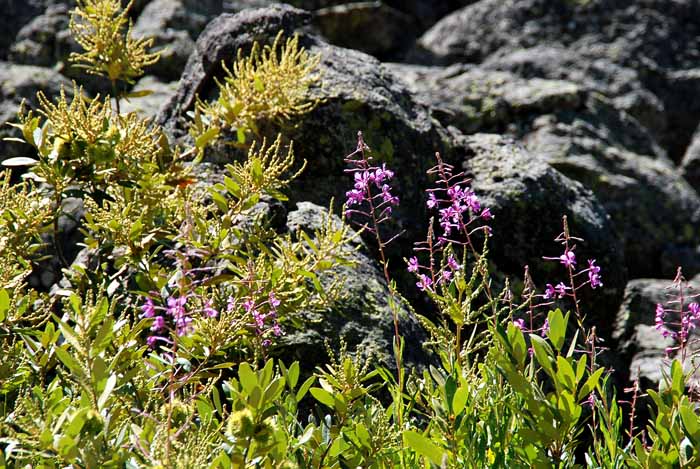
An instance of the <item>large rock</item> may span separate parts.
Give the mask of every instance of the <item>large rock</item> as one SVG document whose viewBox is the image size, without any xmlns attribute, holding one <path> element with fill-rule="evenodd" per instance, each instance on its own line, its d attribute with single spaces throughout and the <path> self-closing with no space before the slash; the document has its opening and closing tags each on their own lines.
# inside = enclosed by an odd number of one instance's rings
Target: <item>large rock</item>
<svg viewBox="0 0 700 469">
<path fill-rule="evenodd" d="M 490 258 L 499 270 L 515 276 L 522 275 L 524 265 L 528 265 L 536 283 L 542 290 L 546 283 L 566 282 L 564 268 L 557 262 L 542 260 L 543 256 L 558 257 L 564 249 L 553 240 L 562 232 L 562 215 L 566 215 L 572 235 L 585 240 L 575 244 L 579 268 L 587 268 L 586 259 L 596 259 L 601 271 L 604 287 L 594 290 L 586 287 L 581 290 L 582 312 L 587 314 L 588 325 L 596 325 L 600 337 L 609 337 L 612 331 L 613 319 L 621 300 L 627 278 L 624 262 L 623 247 L 603 207 L 589 190 L 550 167 L 545 160 L 535 153 L 530 153 L 510 139 L 491 134 L 477 134 L 458 139 L 466 154 L 463 167 L 473 178 L 473 187 L 485 206 L 490 208 L 495 217 L 490 223 L 494 235 L 489 244 Z"/>
<path fill-rule="evenodd" d="M 410 47 L 417 36 L 418 31 L 412 18 L 406 14 L 381 2 L 358 2 L 323 8 L 316 11 L 314 21 L 323 36 L 332 44 L 365 52 L 381 59 L 388 57 L 396 56 Z M 381 23 L 381 27 L 376 26 Z"/>
<path fill-rule="evenodd" d="M 638 2 L 597 0 L 578 2 L 563 0 L 483 0 L 448 15 L 423 35 L 414 54 L 414 59 L 443 63 L 463 62 L 478 63 L 546 43 L 558 47 L 566 48 L 574 61 L 580 61 L 579 68 L 592 60 L 604 59 L 636 73 L 644 87 L 657 96 L 666 110 L 667 132 L 662 133 L 660 140 L 675 161 L 680 159 L 698 122 L 697 115 L 700 110 L 700 84 L 697 79 L 687 77 L 686 71 L 696 67 L 700 54 L 700 2 L 666 0 L 647 0 Z"/>
<path fill-rule="evenodd" d="M 148 4 L 140 15 L 134 27 L 133 32 L 135 37 L 146 37 L 154 39 L 154 50 L 162 53 L 159 61 L 149 68 L 149 73 L 153 74 L 166 81 L 176 80 L 180 76 L 188 58 L 194 48 L 194 41 L 210 20 L 223 11 L 223 0 L 196 1 L 192 0 L 154 0 Z"/>
<path fill-rule="evenodd" d="M 405 79 L 421 101 L 430 104 L 435 116 L 446 126 L 454 126 L 466 133 L 481 131 L 507 133 L 521 140 L 530 151 L 541 156 L 566 175 L 593 190 L 610 215 L 625 244 L 627 264 L 631 277 L 673 276 L 676 267 L 669 268 L 663 260 L 672 253 L 695 253 L 699 238 L 696 227 L 700 219 L 700 198 L 695 190 L 684 180 L 659 144 L 639 121 L 618 108 L 617 98 L 609 99 L 599 94 L 591 83 L 578 76 L 580 84 L 557 79 L 521 78 L 511 72 L 487 69 L 472 65 L 453 65 L 445 68 L 391 64 L 392 68 Z M 700 258 L 696 255 L 682 258 L 682 264 L 690 274 L 696 274 Z M 639 87 L 633 86 L 631 94 L 641 96 Z"/>
<path fill-rule="evenodd" d="M 356 246 L 346 246 L 346 253 L 356 265 L 350 266 L 338 266 L 333 270 L 345 278 L 343 287 L 346 298 L 323 313 L 303 313 L 304 317 L 308 322 L 304 330 L 290 331 L 280 339 L 280 347 L 286 358 L 300 360 L 308 370 L 327 361 L 324 344 L 328 340 L 333 348 L 338 348 L 340 338 L 346 341 L 351 351 L 357 351 L 366 356 L 372 356 L 388 367 L 395 368 L 392 346 L 394 335 L 393 314 L 388 302 L 389 289 L 377 264 L 369 258 L 366 249 L 356 250 Z M 427 335 L 415 317 L 399 305 L 399 330 L 406 343 L 404 359 L 409 366 L 425 366 L 429 361 L 428 356 L 421 346 L 427 339 Z M 314 231 L 322 228 L 328 215 L 328 210 L 308 202 L 299 202 L 296 210 L 288 213 L 287 228 L 293 233 L 303 230 L 313 237 Z M 334 225 L 339 226 L 340 218 L 333 216 Z M 321 278 L 323 284 L 329 279 Z"/>
<path fill-rule="evenodd" d="M 427 182 L 425 171 L 432 163 L 432 155 L 438 150 L 450 157 L 450 142 L 444 129 L 432 119 L 426 107 L 416 103 L 408 90 L 390 71 L 374 58 L 359 52 L 330 46 L 317 37 L 306 33 L 305 28 L 311 18 L 308 13 L 286 6 L 242 12 L 237 15 L 224 14 L 210 23 L 197 41 L 196 50 L 190 58 L 175 96 L 159 115 L 159 122 L 182 136 L 187 125 L 186 112 L 192 109 L 197 95 L 204 99 L 213 99 L 217 94 L 215 79 L 222 77 L 221 60 L 235 57 L 238 49 L 249 50 L 254 40 L 269 43 L 281 28 L 286 34 L 301 33 L 300 42 L 313 54 L 321 54 L 320 74 L 322 83 L 310 90 L 310 97 L 323 100 L 314 110 L 296 121 L 294 128 L 286 129 L 285 134 L 295 142 L 295 151 L 299 160 L 306 159 L 308 163 L 306 171 L 292 186 L 292 201 L 305 200 L 324 205 L 334 196 L 340 204 L 353 181 L 344 171 L 343 157 L 355 149 L 357 131 L 363 130 L 366 142 L 374 149 L 373 157 L 396 170 L 395 193 L 403 199 L 395 217 L 410 231 L 408 239 L 415 239 L 416 233 L 422 233 L 425 225 L 425 211 L 422 192 Z"/>
<path fill-rule="evenodd" d="M 33 18 L 39 15 L 46 7 L 44 0 L 24 0 L 20 1 L 14 0 L 0 0 L 0 11 L 3 11 L 0 15 L 0 31 L 3 31 L 0 35 L 0 60 L 6 59 L 9 46 L 13 43 L 17 34 L 22 27 Z"/>
<path fill-rule="evenodd" d="M 529 151 L 543 156 L 555 167 L 570 177 L 579 181 L 594 191 L 612 217 L 613 224 L 623 237 L 630 277 L 673 276 L 673 270 L 664 272 L 662 260 L 668 251 L 697 247 L 700 237 L 697 228 L 700 221 L 700 196 L 680 175 L 673 163 L 668 160 L 638 124 L 613 108 L 609 103 L 592 96 L 586 100 L 586 109 L 575 111 L 564 111 L 537 117 L 521 134 Z M 688 259 L 687 269 L 697 264 L 697 260 Z"/>
<path fill-rule="evenodd" d="M 39 105 L 36 96 L 37 91 L 43 91 L 51 99 L 58 95 L 62 86 L 64 86 L 68 95 L 72 95 L 72 85 L 56 71 L 48 68 L 12 64 L 0 61 L 0 124 L 4 124 L 17 121 L 17 112 L 23 99 L 27 100 L 26 111 Z M 17 129 L 6 125 L 0 125 L 0 162 L 9 157 L 22 156 L 32 156 L 33 148 L 28 145 L 10 141 L 4 141 L 3 138 L 9 137 L 20 138 L 22 133 Z"/>
<path fill-rule="evenodd" d="M 665 108 L 660 99 L 643 85 L 636 70 L 618 65 L 606 58 L 589 59 L 562 47 L 539 45 L 528 49 L 520 49 L 505 55 L 494 54 L 481 64 L 481 68 L 487 70 L 506 71 L 526 79 L 540 78 L 560 80 L 575 83 L 587 92 L 601 93 L 612 101 L 614 107 L 624 111 L 636 119 L 657 137 L 662 136 L 667 129 Z"/>
<path fill-rule="evenodd" d="M 480 62 L 496 52 L 507 52 L 544 43 L 559 44 L 604 57 L 637 70 L 653 70 L 659 67 L 683 69 L 694 67 L 700 57 L 700 3 L 689 1 L 661 0 L 647 0 L 636 2 L 625 0 L 594 0 L 582 2 L 562 0 L 482 0 L 448 15 L 426 32 L 419 44 L 442 61 Z"/>
<path fill-rule="evenodd" d="M 59 62 L 66 62 L 71 51 L 70 36 L 68 30 L 70 17 L 68 5 L 63 4 L 56 4 L 48 7 L 44 13 L 36 17 L 21 29 L 17 35 L 16 40 L 9 50 L 9 59 L 15 63 L 50 67 Z"/>
</svg>

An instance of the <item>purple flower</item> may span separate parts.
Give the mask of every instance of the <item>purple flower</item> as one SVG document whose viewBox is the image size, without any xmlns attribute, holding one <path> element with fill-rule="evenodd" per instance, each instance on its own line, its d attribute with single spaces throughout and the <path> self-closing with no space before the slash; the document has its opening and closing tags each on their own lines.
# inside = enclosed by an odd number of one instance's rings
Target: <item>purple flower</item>
<svg viewBox="0 0 700 469">
<path fill-rule="evenodd" d="M 418 271 L 419 267 L 419 265 L 418 260 L 416 256 L 414 256 L 409 259 L 408 264 L 407 270 L 410 272 L 414 273 Z"/>
<path fill-rule="evenodd" d="M 694 320 L 700 320 L 700 306 L 697 302 L 693 302 L 688 305 L 689 312 L 692 316 Z"/>
<path fill-rule="evenodd" d="M 364 192 L 367 190 L 368 184 L 370 181 L 374 179 L 372 175 L 367 171 L 358 172 L 360 171 L 354 173 L 354 186 L 356 190 Z"/>
<path fill-rule="evenodd" d="M 347 199 L 346 204 L 349 206 L 360 204 L 365 200 L 364 192 L 356 189 L 352 189 L 354 190 L 347 191 L 346 194 Z"/>
<path fill-rule="evenodd" d="M 545 292 L 543 295 L 543 299 L 547 300 L 550 299 L 554 298 L 556 291 L 552 284 L 548 283 L 546 285 Z"/>
<path fill-rule="evenodd" d="M 159 341 L 159 337 L 155 336 L 151 336 L 147 337 L 147 345 L 151 348 L 155 348 L 155 346 L 158 339 Z"/>
<path fill-rule="evenodd" d="M 172 297 L 168 298 L 167 303 L 168 307 L 166 313 L 176 318 L 181 316 L 185 314 L 185 310 L 184 306 L 185 306 L 187 300 L 186 295 L 178 298 L 174 298 Z"/>
<path fill-rule="evenodd" d="M 493 216 L 489 208 L 484 208 L 481 213 L 480 217 L 484 220 L 490 220 L 494 217 Z"/>
<path fill-rule="evenodd" d="M 152 325 L 150 328 L 151 331 L 158 332 L 164 329 L 165 327 L 165 320 L 163 316 L 156 316 Z"/>
<path fill-rule="evenodd" d="M 589 267 L 588 272 L 589 281 L 592 289 L 596 288 L 603 285 L 600 275 L 600 267 L 595 265 L 596 259 L 591 259 L 593 260 L 588 260 Z"/>
<path fill-rule="evenodd" d="M 399 201 L 398 197 L 394 197 L 390 192 L 391 188 L 388 184 L 384 184 L 382 187 L 382 194 L 383 201 L 392 205 L 398 205 Z"/>
<path fill-rule="evenodd" d="M 566 294 L 566 290 L 570 290 L 571 288 L 566 286 L 563 282 L 561 282 L 554 288 L 559 298 L 563 298 Z"/>
<path fill-rule="evenodd" d="M 518 318 L 518 319 L 513 320 L 513 324 L 517 327 L 522 331 L 525 332 L 525 322 L 522 318 Z"/>
<path fill-rule="evenodd" d="M 448 267 L 454 271 L 455 271 L 459 270 L 461 266 L 458 263 L 454 257 L 455 256 L 450 255 L 448 258 L 447 263 Z"/>
<path fill-rule="evenodd" d="M 272 310 L 276 310 L 277 307 L 281 304 L 280 300 L 276 298 L 274 292 L 270 292 L 269 295 L 269 303 Z"/>
<path fill-rule="evenodd" d="M 443 283 L 451 281 L 453 273 L 449 270 L 443 270 L 441 274 L 441 280 Z"/>
<path fill-rule="evenodd" d="M 212 305 L 212 300 L 210 299 L 205 302 L 203 310 L 204 313 L 207 317 L 214 318 L 218 316 L 218 312 Z"/>
<path fill-rule="evenodd" d="M 431 209 L 436 207 L 439 203 L 434 193 L 430 192 L 428 197 L 427 206 L 427 207 Z"/>
<path fill-rule="evenodd" d="M 422 291 L 429 290 L 432 284 L 433 283 L 431 278 L 424 274 L 422 274 L 421 273 L 419 282 L 416 283 L 416 286 Z"/>
<path fill-rule="evenodd" d="M 473 214 L 478 214 L 481 210 L 481 206 L 477 196 L 471 191 L 469 191 L 469 192 L 465 199 L 466 203 L 470 210 Z"/>
<path fill-rule="evenodd" d="M 141 311 L 142 309 L 143 313 L 141 317 L 150 318 L 154 317 L 155 315 L 155 306 L 153 301 L 150 297 L 146 299 L 146 303 L 145 304 L 141 306 Z"/>
<path fill-rule="evenodd" d="M 549 324 L 548 319 L 546 319 L 541 329 L 541 336 L 544 337 L 548 334 L 549 330 Z"/>
<path fill-rule="evenodd" d="M 393 178 L 394 172 L 386 169 L 386 164 L 382 164 L 382 168 L 377 169 L 374 174 L 374 180 L 378 187 L 385 179 L 389 180 Z"/>
<path fill-rule="evenodd" d="M 566 249 L 564 253 L 559 258 L 561 263 L 567 267 L 572 267 L 576 265 L 576 261 L 574 252 L 570 250 Z"/>
<path fill-rule="evenodd" d="M 227 312 L 230 313 L 234 311 L 236 307 L 236 300 L 233 296 L 229 296 L 227 303 Z"/>
<path fill-rule="evenodd" d="M 260 313 L 256 310 L 253 310 L 251 313 L 255 321 L 257 328 L 262 330 L 264 327 L 264 320 L 266 316 L 265 315 Z"/>
<path fill-rule="evenodd" d="M 666 329 L 664 321 L 665 312 L 664 308 L 662 304 L 658 303 L 656 306 L 655 315 L 655 326 L 656 330 L 660 332 L 664 338 L 668 337 L 671 333 Z"/>
<path fill-rule="evenodd" d="M 277 323 L 276 322 L 273 326 L 272 331 L 273 329 L 273 334 L 278 337 L 282 335 L 283 333 L 283 332 L 279 324 Z"/>
</svg>

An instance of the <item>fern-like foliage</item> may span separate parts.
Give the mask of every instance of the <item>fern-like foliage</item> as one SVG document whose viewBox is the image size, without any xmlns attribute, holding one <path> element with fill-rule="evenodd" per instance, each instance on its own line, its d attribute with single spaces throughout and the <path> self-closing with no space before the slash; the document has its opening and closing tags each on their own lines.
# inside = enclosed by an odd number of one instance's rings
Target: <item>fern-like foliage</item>
<svg viewBox="0 0 700 469">
<path fill-rule="evenodd" d="M 265 122 L 281 125 L 312 111 L 318 104 L 319 100 L 308 99 L 308 88 L 321 79 L 315 71 L 320 61 L 320 55 L 312 55 L 304 49 L 299 47 L 297 35 L 283 42 L 281 30 L 272 45 L 261 47 L 256 41 L 249 56 L 245 58 L 239 49 L 237 59 L 230 68 L 221 62 L 226 74 L 222 82 L 217 80 L 219 91 L 219 98 L 212 103 L 197 102 L 194 121 L 191 133 L 203 143 L 213 140 L 224 130 L 236 132 L 239 143 L 245 143 L 247 133 L 258 134 L 258 123 Z"/>
<path fill-rule="evenodd" d="M 71 61 L 86 69 L 88 73 L 105 76 L 113 83 L 119 80 L 133 83 L 134 79 L 142 75 L 144 68 L 157 62 L 160 54 L 147 52 L 153 43 L 153 39 L 136 39 L 132 37 L 132 26 L 126 14 L 134 1 L 132 0 L 122 9 L 120 0 L 78 0 L 77 7 L 71 12 L 70 27 L 71 33 L 80 46 L 85 50 L 81 53 L 72 53 L 70 57 Z"/>
</svg>

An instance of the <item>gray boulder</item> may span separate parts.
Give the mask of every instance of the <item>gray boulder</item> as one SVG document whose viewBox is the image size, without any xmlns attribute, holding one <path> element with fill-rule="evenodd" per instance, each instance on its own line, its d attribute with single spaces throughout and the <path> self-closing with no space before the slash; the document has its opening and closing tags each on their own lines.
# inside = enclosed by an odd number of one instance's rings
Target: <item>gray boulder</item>
<svg viewBox="0 0 700 469">
<path fill-rule="evenodd" d="M 544 158 L 535 153 L 531 153 L 510 139 L 495 134 L 477 134 L 459 138 L 459 144 L 465 152 L 463 167 L 473 178 L 473 186 L 483 205 L 490 208 L 495 217 L 490 223 L 493 234 L 489 243 L 490 259 L 499 271 L 508 273 L 515 279 L 522 274 L 524 266 L 528 265 L 537 286 L 542 290 L 546 283 L 556 284 L 565 280 L 565 270 L 558 262 L 542 260 L 543 256 L 558 257 L 564 249 L 553 240 L 562 232 L 562 215 L 566 215 L 572 235 L 585 240 L 576 244 L 575 252 L 580 270 L 587 267 L 586 259 L 595 259 L 600 268 L 604 286 L 592 291 L 588 286 L 580 290 L 582 310 L 587 316 L 587 324 L 596 326 L 600 337 L 609 337 L 612 331 L 613 317 L 620 303 L 627 279 L 624 263 L 624 249 L 603 207 L 589 190 L 549 166 Z M 565 308 L 571 309 L 572 304 L 563 304 Z"/>
<path fill-rule="evenodd" d="M 454 126 L 466 133 L 486 131 L 509 134 L 521 140 L 530 151 L 543 157 L 553 166 L 569 177 L 582 183 L 593 191 L 612 218 L 612 222 L 624 240 L 627 263 L 632 277 L 673 276 L 676 267 L 668 269 L 663 260 L 673 253 L 694 252 L 698 242 L 697 223 L 700 219 L 700 199 L 697 193 L 681 176 L 662 148 L 639 121 L 618 108 L 619 101 L 600 95 L 583 79 L 582 84 L 556 79 L 522 78 L 510 72 L 486 69 L 481 66 L 455 64 L 448 67 L 427 67 L 392 64 L 391 68 L 406 80 L 421 102 L 427 103 L 444 126 Z M 695 273 L 700 259 L 694 256 L 684 258 L 681 263 L 688 272 Z"/>
<path fill-rule="evenodd" d="M 417 35 L 418 31 L 412 18 L 406 14 L 379 1 L 343 4 L 320 9 L 315 12 L 314 22 L 321 33 L 330 43 L 338 46 L 359 50 L 379 58 L 395 56 L 409 47 Z"/>
<path fill-rule="evenodd" d="M 67 62 L 68 56 L 72 48 L 69 34 L 58 34 L 63 31 L 67 32 L 70 18 L 68 5 L 63 4 L 56 4 L 48 7 L 44 13 L 34 18 L 20 30 L 14 43 L 10 48 L 9 59 L 13 62 L 20 64 L 43 66 L 51 67 L 58 62 Z"/>
<path fill-rule="evenodd" d="M 666 120 L 666 111 L 660 99 L 643 85 L 637 72 L 633 69 L 621 66 L 606 58 L 590 59 L 565 48 L 539 45 L 528 49 L 520 49 L 504 55 L 496 54 L 486 59 L 480 67 L 486 70 L 507 71 L 525 79 L 540 78 L 559 80 L 575 83 L 587 92 L 599 93 L 611 100 L 615 108 L 620 109 L 636 119 L 657 137 L 661 137 L 667 129 Z"/>
<path fill-rule="evenodd" d="M 149 68 L 149 73 L 153 74 L 166 81 L 176 80 L 180 76 L 188 58 L 194 48 L 194 41 L 210 20 L 223 11 L 223 0 L 196 1 L 192 0 L 153 0 L 144 8 L 134 26 L 133 32 L 135 37 L 148 37 L 154 39 L 154 51 L 161 52 L 160 60 Z"/>
<path fill-rule="evenodd" d="M 413 59 L 438 63 L 452 63 L 456 62 L 479 63 L 543 44 L 566 48 L 573 59 L 581 62 L 578 68 L 591 61 L 604 59 L 635 72 L 644 87 L 657 96 L 666 111 L 667 132 L 662 132 L 659 142 L 667 148 L 671 157 L 676 161 L 680 159 L 698 122 L 697 115 L 700 110 L 700 86 L 697 79 L 688 79 L 686 71 L 695 68 L 700 57 L 700 6 L 698 2 L 667 0 L 646 0 L 642 2 L 595 0 L 583 2 L 574 2 L 566 0 L 483 0 L 446 16 L 422 36 L 413 55 Z M 631 102 L 623 105 L 633 108 L 646 106 L 639 96 L 628 96 Z"/>
<path fill-rule="evenodd" d="M 698 243 L 697 225 L 700 220 L 700 198 L 695 190 L 682 178 L 672 162 L 666 158 L 655 143 L 634 120 L 614 109 L 609 102 L 592 96 L 587 99 L 584 110 L 558 112 L 533 119 L 530 126 L 523 129 L 521 136 L 529 150 L 543 156 L 555 167 L 570 177 L 579 181 L 594 191 L 611 216 L 613 224 L 623 238 L 630 276 L 634 278 L 658 276 L 662 270 L 662 260 L 668 250 L 696 247 Z"/>
<path fill-rule="evenodd" d="M 288 360 L 300 360 L 307 370 L 328 361 L 324 344 L 328 340 L 333 348 L 338 348 L 340 338 L 346 340 L 350 351 L 357 351 L 366 356 L 372 356 L 387 367 L 396 369 L 392 346 L 394 339 L 393 314 L 388 302 L 389 290 L 379 267 L 368 255 L 366 248 L 359 240 L 360 246 L 346 246 L 346 253 L 355 264 L 351 266 L 339 266 L 334 268 L 335 272 L 344 277 L 345 299 L 334 305 L 327 311 L 320 313 L 302 313 L 308 326 L 301 330 L 288 331 L 280 340 L 279 350 Z M 427 335 L 416 318 L 403 307 L 399 306 L 399 330 L 406 343 L 404 362 L 410 366 L 426 366 L 431 360 L 421 346 L 427 339 Z M 313 237 L 314 231 L 322 228 L 328 214 L 328 210 L 308 202 L 299 202 L 296 209 L 288 214 L 287 229 L 293 234 L 303 230 Z M 338 227 L 341 220 L 334 214 L 332 222 Z M 328 278 L 321 278 L 322 284 L 328 285 Z"/>
<path fill-rule="evenodd" d="M 9 46 L 13 43 L 17 34 L 21 28 L 33 18 L 39 15 L 46 7 L 44 0 L 25 0 L 21 1 L 13 0 L 0 0 L 0 10 L 2 13 L 0 16 L 0 30 L 2 33 L 0 36 L 0 61 L 6 60 Z"/>
</svg>

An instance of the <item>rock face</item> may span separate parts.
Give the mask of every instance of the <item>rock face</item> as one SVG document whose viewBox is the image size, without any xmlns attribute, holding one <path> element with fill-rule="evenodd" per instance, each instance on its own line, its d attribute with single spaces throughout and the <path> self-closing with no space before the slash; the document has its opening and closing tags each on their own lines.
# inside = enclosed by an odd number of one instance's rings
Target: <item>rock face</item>
<svg viewBox="0 0 700 469">
<path fill-rule="evenodd" d="M 134 27 L 134 37 L 149 37 L 154 39 L 154 51 L 161 51 L 161 57 L 159 62 L 152 66 L 148 71 L 165 81 L 172 81 L 178 79 L 188 59 L 194 48 L 194 41 L 209 21 L 223 10 L 223 0 L 194 1 L 190 0 L 152 0 L 144 9 L 140 15 Z"/>
<path fill-rule="evenodd" d="M 394 336 L 393 314 L 388 304 L 389 290 L 379 268 L 368 256 L 366 248 L 359 251 L 353 251 L 354 246 L 347 246 L 355 266 L 338 266 L 337 271 L 346 278 L 343 288 L 348 297 L 325 313 L 306 315 L 311 324 L 304 331 L 291 331 L 282 338 L 280 347 L 286 359 L 303 361 L 305 368 L 310 370 L 326 361 L 325 344 L 327 339 L 333 348 L 337 348 L 339 339 L 344 339 L 351 350 L 356 350 L 367 356 L 372 356 L 390 368 L 395 368 L 392 347 Z M 404 359 L 409 366 L 425 366 L 430 360 L 420 345 L 428 339 L 417 319 L 400 306 L 399 317 L 399 329 L 407 345 Z M 328 210 L 308 202 L 299 202 L 295 211 L 288 213 L 287 228 L 292 233 L 303 230 L 313 237 L 313 231 L 322 228 L 328 214 Z M 333 223 L 340 224 L 340 219 L 334 216 Z"/>
<path fill-rule="evenodd" d="M 579 181 L 594 192 L 612 218 L 614 228 L 621 234 L 625 246 L 626 262 L 632 277 L 647 277 L 660 274 L 673 276 L 675 266 L 668 268 L 663 261 L 671 252 L 694 252 L 699 239 L 695 227 L 700 219 L 700 198 L 694 188 L 685 181 L 657 142 L 640 122 L 616 106 L 616 99 L 627 99 L 625 93 L 612 100 L 596 92 L 594 84 L 578 75 L 578 83 L 556 79 L 522 78 L 510 72 L 494 70 L 472 65 L 454 65 L 446 68 L 411 66 L 393 63 L 390 67 L 403 77 L 422 102 L 427 103 L 435 115 L 445 126 L 454 126 L 466 133 L 482 131 L 506 133 L 522 141 L 528 150 L 542 157 L 550 164 L 572 179 Z M 698 256 L 683 258 L 681 264 L 692 274 L 697 272 Z M 641 96 L 640 90 L 632 85 L 632 96 Z"/>
<path fill-rule="evenodd" d="M 480 63 L 546 44 L 566 49 L 573 61 L 580 62 L 576 67 L 600 60 L 607 61 L 636 73 L 644 86 L 659 99 L 665 108 L 668 133 L 653 128 L 653 132 L 661 132 L 661 142 L 675 161 L 680 158 L 696 125 L 700 102 L 696 97 L 700 90 L 698 80 L 688 78 L 688 71 L 696 67 L 699 56 L 700 6 L 697 2 L 680 2 L 672 0 L 647 0 L 640 2 L 595 0 L 584 2 L 573 2 L 566 0 L 483 0 L 446 16 L 420 38 L 414 57 L 438 63 Z"/>
<path fill-rule="evenodd" d="M 14 0 L 0 0 L 0 11 L 2 11 L 2 15 L 0 15 L 0 29 L 3 33 L 0 36 L 0 60 L 6 60 L 8 49 L 12 43 L 18 31 L 28 22 L 33 18 L 39 15 L 45 7 L 44 0 L 38 0 L 16 1 Z"/>
<path fill-rule="evenodd" d="M 543 256 L 558 257 L 564 249 L 553 240 L 562 232 L 562 215 L 566 215 L 572 235 L 585 240 L 578 242 L 575 251 L 580 268 L 586 265 L 586 259 L 596 259 L 601 268 L 604 286 L 594 291 L 587 287 L 581 290 L 589 325 L 596 325 L 601 337 L 610 337 L 613 320 L 611 316 L 619 305 L 627 278 L 622 244 L 614 231 L 603 207 L 592 193 L 579 184 L 550 167 L 543 158 L 526 150 L 511 140 L 492 134 L 476 134 L 459 140 L 466 153 L 463 168 L 474 177 L 473 186 L 485 206 L 490 208 L 495 217 L 490 223 L 493 234 L 489 244 L 490 258 L 501 271 L 522 276 L 523 267 L 528 264 L 535 283 L 542 289 L 546 283 L 555 284 L 564 280 L 565 270 L 558 262 L 541 260 Z"/>
</svg>

